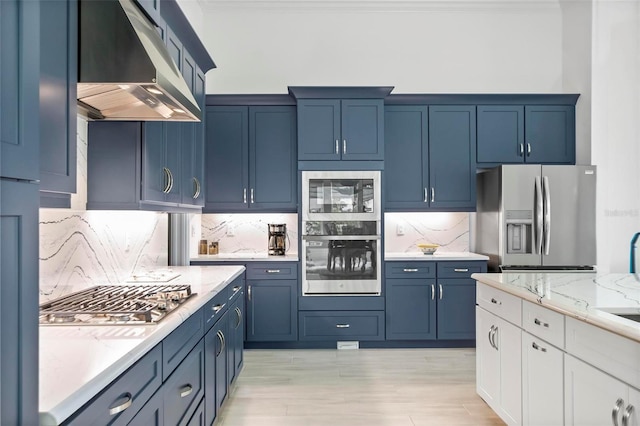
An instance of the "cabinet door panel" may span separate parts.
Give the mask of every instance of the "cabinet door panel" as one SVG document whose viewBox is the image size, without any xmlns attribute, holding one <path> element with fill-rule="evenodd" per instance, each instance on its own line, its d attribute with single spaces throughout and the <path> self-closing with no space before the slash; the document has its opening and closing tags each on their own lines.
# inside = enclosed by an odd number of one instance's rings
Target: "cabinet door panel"
<svg viewBox="0 0 640 426">
<path fill-rule="evenodd" d="M 438 279 L 437 308 L 437 320 L 438 328 L 437 333 L 438 339 L 475 339 L 475 303 L 476 287 L 475 280 L 471 279 Z"/>
<path fill-rule="evenodd" d="M 385 312 L 386 318 L 386 340 L 418 340 L 435 339 L 436 335 L 436 281 L 432 279 L 386 279 L 386 308 Z"/>
<path fill-rule="evenodd" d="M 0 63 L 2 67 L 0 77 L 0 176 L 5 177 L 32 180 L 38 180 L 40 176 L 39 167 L 39 152 L 40 138 L 39 125 L 29 125 L 39 108 L 40 51 L 39 47 L 40 31 L 39 2 L 24 0 L 2 0 L 0 4 Z"/>
<path fill-rule="evenodd" d="M 207 107 L 206 144 L 206 210 L 222 210 L 226 209 L 239 210 L 247 209 L 248 203 L 248 157 L 248 107 Z"/>
<path fill-rule="evenodd" d="M 220 350 L 218 328 L 212 328 L 205 336 L 204 340 L 205 362 L 205 380 L 204 387 L 205 391 L 204 406 L 206 424 L 211 425 L 217 417 L 217 398 L 216 391 L 217 377 L 216 364 L 219 348 Z"/>
<path fill-rule="evenodd" d="M 524 143 L 524 107 L 515 105 L 502 106 L 488 105 L 478 105 L 477 110 L 477 163 L 523 163 L 525 150 Z"/>
<path fill-rule="evenodd" d="M 169 378 L 163 385 L 162 388 L 164 395 L 164 419 L 166 424 L 171 425 L 186 424 L 198 407 L 200 401 L 204 393 L 204 342 L 201 340 L 183 361 Z"/>
<path fill-rule="evenodd" d="M 296 139 L 296 112 L 294 106 L 268 107 L 249 107 L 249 120 L 250 124 L 249 133 L 250 208 L 267 209 L 295 209 L 297 204 L 296 181 L 297 168 L 295 143 Z"/>
<path fill-rule="evenodd" d="M 197 181 L 198 196 L 192 202 L 192 204 L 203 207 L 205 203 L 205 178 L 204 174 L 205 144 L 205 127 L 206 123 L 205 102 L 205 85 L 206 80 L 205 75 L 200 69 L 196 67 L 196 71 L 194 89 L 194 94 L 202 113 L 202 121 L 199 123 L 194 123 L 194 139 L 192 161 L 192 172 L 193 176 Z"/>
<path fill-rule="evenodd" d="M 341 100 L 341 115 L 342 143 L 341 147 L 343 160 L 382 160 L 384 157 L 384 107 L 383 100 L 361 99 Z"/>
<path fill-rule="evenodd" d="M 143 144 L 142 153 L 143 157 L 142 162 L 142 167 L 143 181 L 141 186 L 142 190 L 142 199 L 148 201 L 163 202 L 165 198 L 164 188 L 168 183 L 168 178 L 163 170 L 165 166 L 164 161 L 165 146 L 164 133 L 164 124 L 161 122 L 147 122 L 142 124 L 142 132 Z"/>
<path fill-rule="evenodd" d="M 499 413 L 500 379 L 500 359 L 498 350 L 493 345 L 493 340 L 494 330 L 497 324 L 497 317 L 481 308 L 476 306 L 476 391 L 485 402 L 497 413 Z"/>
<path fill-rule="evenodd" d="M 219 336 L 215 341 L 215 367 L 216 371 L 215 380 L 215 391 L 216 411 L 218 414 L 228 392 L 228 382 L 229 384 L 227 364 L 229 348 L 226 343 L 226 337 L 228 333 L 228 311 L 216 324 L 212 330 Z"/>
<path fill-rule="evenodd" d="M 552 163 L 575 164 L 575 107 L 571 106 L 525 106 L 525 141 L 531 152 L 526 154 L 526 162 L 533 163 Z"/>
<path fill-rule="evenodd" d="M 385 151 L 384 190 L 385 208 L 394 210 L 419 209 L 427 209 L 426 196 L 429 158 L 428 153 L 428 115 L 426 106 L 386 106 L 385 111 Z"/>
<path fill-rule="evenodd" d="M 475 210 L 476 199 L 475 195 L 475 181 L 476 165 L 475 161 L 476 133 L 475 106 L 429 106 L 429 149 L 430 165 L 429 169 L 430 203 L 430 208 L 451 208 Z"/>
<path fill-rule="evenodd" d="M 165 155 L 164 160 L 165 166 L 169 171 L 171 176 L 172 182 L 170 189 L 165 197 L 166 202 L 178 204 L 182 202 L 182 188 L 181 184 L 182 178 L 181 173 L 182 143 L 183 139 L 182 137 L 183 123 L 173 122 L 167 122 L 162 124 L 164 125 L 164 133 Z"/>
<path fill-rule="evenodd" d="M 297 341 L 297 280 L 252 280 L 247 282 L 247 306 L 246 341 Z"/>
<path fill-rule="evenodd" d="M 498 330 L 496 334 L 495 342 L 498 347 L 500 359 L 500 404 L 501 410 L 499 413 L 503 419 L 509 424 L 521 424 L 522 418 L 522 400 L 521 353 L 522 349 L 521 344 L 521 330 L 517 327 L 503 320 L 498 318 Z"/>
<path fill-rule="evenodd" d="M 298 122 L 298 160 L 339 160 L 341 157 L 340 152 L 341 148 L 341 135 L 340 128 L 341 124 L 340 101 L 323 99 L 322 100 L 310 99 L 298 100 L 297 106 Z"/>
</svg>

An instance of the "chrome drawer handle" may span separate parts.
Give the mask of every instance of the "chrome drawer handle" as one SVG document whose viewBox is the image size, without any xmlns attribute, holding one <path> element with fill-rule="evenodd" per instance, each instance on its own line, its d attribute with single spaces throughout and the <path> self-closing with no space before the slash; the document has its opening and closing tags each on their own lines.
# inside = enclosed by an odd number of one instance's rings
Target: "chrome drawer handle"
<svg viewBox="0 0 640 426">
<path fill-rule="evenodd" d="M 612 410 L 612 422 L 614 426 L 618 426 L 618 420 L 617 420 L 620 409 L 624 406 L 624 401 L 622 398 L 618 398 Z"/>
<path fill-rule="evenodd" d="M 418 269 L 416 268 L 405 268 L 404 267 L 403 272 L 418 272 Z"/>
<path fill-rule="evenodd" d="M 346 139 L 343 139 L 343 154 L 346 154 L 347 152 L 347 143 Z"/>
<path fill-rule="evenodd" d="M 469 269 L 467 268 L 456 268 L 455 267 L 454 272 L 469 272 Z"/>
<path fill-rule="evenodd" d="M 539 319 L 535 318 L 534 321 L 535 324 L 539 326 L 542 326 L 548 328 L 549 326 L 549 324 L 547 323 L 541 322 Z"/>
<path fill-rule="evenodd" d="M 634 406 L 632 405 L 628 405 L 623 415 L 622 420 L 622 426 L 630 426 L 630 424 L 629 420 L 630 420 L 634 410 Z"/>
<path fill-rule="evenodd" d="M 191 385 L 187 384 L 187 385 L 180 389 L 180 397 L 183 398 L 189 395 L 193 392 L 193 388 Z"/>
<path fill-rule="evenodd" d="M 339 154 L 339 140 L 336 140 L 335 143 L 335 153 L 338 154 Z"/>
<path fill-rule="evenodd" d="M 538 345 L 534 342 L 532 342 L 532 347 L 537 350 L 539 350 L 543 352 L 547 352 L 547 349 Z"/>
<path fill-rule="evenodd" d="M 247 189 L 245 188 L 243 188 L 243 203 L 246 204 L 247 202 Z"/>
<path fill-rule="evenodd" d="M 126 393 L 124 396 L 126 399 L 126 401 L 119 405 L 115 407 L 110 408 L 109 411 L 109 415 L 112 416 L 121 412 L 125 410 L 131 406 L 133 401 L 132 395 L 130 393 Z"/>
<path fill-rule="evenodd" d="M 431 300 L 435 300 L 435 285 L 433 284 L 431 284 L 431 290 L 432 294 L 431 296 Z"/>
<path fill-rule="evenodd" d="M 443 288 L 442 284 L 438 284 L 439 288 L 439 299 L 442 300 L 443 298 Z"/>
<path fill-rule="evenodd" d="M 265 273 L 270 273 L 268 274 L 275 273 L 280 273 L 280 270 L 274 269 L 269 269 L 265 271 L 267 272 Z"/>
<path fill-rule="evenodd" d="M 336 328 L 349 328 L 350 326 L 350 324 L 338 324 L 337 323 Z"/>
<path fill-rule="evenodd" d="M 233 288 L 233 292 L 235 293 L 239 291 L 241 287 L 242 286 L 234 286 Z"/>
<path fill-rule="evenodd" d="M 214 313 L 216 313 L 218 312 L 226 306 L 226 303 L 221 305 L 219 304 L 218 304 L 212 307 L 212 311 L 213 309 Z"/>
<path fill-rule="evenodd" d="M 237 317 L 237 323 L 234 328 L 236 329 L 241 325 L 242 321 L 242 314 L 241 310 L 237 307 L 236 306 L 235 310 Z"/>
<path fill-rule="evenodd" d="M 491 303 L 500 305 L 503 303 L 501 302 L 496 300 L 495 298 L 491 298 Z"/>
<path fill-rule="evenodd" d="M 250 201 L 253 205 L 254 201 L 255 203 L 254 198 L 254 190 L 252 187 L 250 190 Z"/>
</svg>

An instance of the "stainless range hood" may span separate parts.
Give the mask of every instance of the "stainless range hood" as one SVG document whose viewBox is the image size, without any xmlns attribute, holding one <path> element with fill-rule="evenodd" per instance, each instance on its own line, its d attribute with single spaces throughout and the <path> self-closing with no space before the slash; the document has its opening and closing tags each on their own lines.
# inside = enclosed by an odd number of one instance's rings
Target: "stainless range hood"
<svg viewBox="0 0 640 426">
<path fill-rule="evenodd" d="M 85 0 L 79 2 L 79 66 L 77 92 L 79 111 L 90 119 L 103 120 L 164 121 L 201 121 L 202 113 L 193 95 L 169 53 L 156 28 L 131 0 Z"/>
</svg>

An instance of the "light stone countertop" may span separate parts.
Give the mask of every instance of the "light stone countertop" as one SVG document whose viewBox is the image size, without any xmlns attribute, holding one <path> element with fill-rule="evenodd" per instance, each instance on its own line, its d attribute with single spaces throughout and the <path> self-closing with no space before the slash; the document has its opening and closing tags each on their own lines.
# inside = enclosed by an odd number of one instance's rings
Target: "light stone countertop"
<svg viewBox="0 0 640 426">
<path fill-rule="evenodd" d="M 483 283 L 537 304 L 541 305 L 568 316 L 581 320 L 640 343 L 640 323 L 635 321 L 614 315 L 613 312 L 640 315 L 640 276 L 633 274 L 566 273 L 517 273 L 477 273 L 472 275 L 473 278 Z"/>
<path fill-rule="evenodd" d="M 193 263 L 206 262 L 214 262 L 218 261 L 221 262 L 225 261 L 240 262 L 250 262 L 261 261 L 265 262 L 278 261 L 298 261 L 299 259 L 298 254 L 285 254 L 284 256 L 270 255 L 266 253 L 220 253 L 217 255 L 200 255 L 189 260 Z"/>
<path fill-rule="evenodd" d="M 171 266 L 172 272 L 179 272 L 181 276 L 171 281 L 170 284 L 190 284 L 195 295 L 155 325 L 131 326 L 39 326 L 39 401 L 40 423 L 44 425 L 56 425 L 65 420 L 160 342 L 190 316 L 195 313 L 215 295 L 244 271 L 244 266 Z"/>
<path fill-rule="evenodd" d="M 413 252 L 389 252 L 384 254 L 384 260 L 387 261 L 460 261 L 485 260 L 489 260 L 488 256 L 483 255 L 470 252 L 440 252 L 436 251 L 434 254 L 426 255 L 419 251 Z"/>
</svg>

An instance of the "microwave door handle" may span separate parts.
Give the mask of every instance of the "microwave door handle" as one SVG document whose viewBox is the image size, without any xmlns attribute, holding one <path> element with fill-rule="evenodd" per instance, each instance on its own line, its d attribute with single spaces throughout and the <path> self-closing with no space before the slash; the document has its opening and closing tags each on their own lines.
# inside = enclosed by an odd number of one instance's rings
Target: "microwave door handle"
<svg viewBox="0 0 640 426">
<path fill-rule="evenodd" d="M 543 210 L 544 220 L 544 233 L 545 237 L 544 246 L 544 254 L 549 256 L 550 240 L 551 233 L 550 230 L 550 223 L 551 219 L 550 214 L 550 188 L 548 176 L 544 176 L 543 179 L 544 189 L 543 187 L 544 199 L 544 206 Z"/>
<path fill-rule="evenodd" d="M 541 184 L 540 177 L 536 175 L 535 180 L 535 224 L 536 228 L 535 233 L 535 253 L 540 255 L 542 251 L 543 235 L 543 200 Z"/>
</svg>

